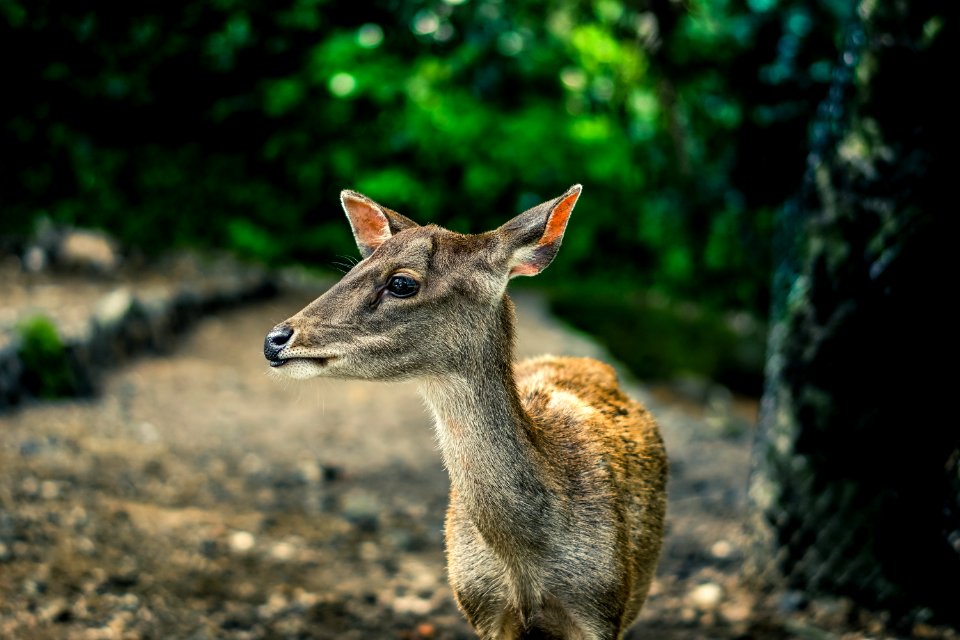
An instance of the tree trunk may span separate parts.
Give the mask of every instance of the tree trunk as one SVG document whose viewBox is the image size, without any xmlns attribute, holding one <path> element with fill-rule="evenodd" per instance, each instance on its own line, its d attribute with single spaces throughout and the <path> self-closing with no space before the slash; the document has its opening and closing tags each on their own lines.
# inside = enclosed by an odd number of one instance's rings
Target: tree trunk
<svg viewBox="0 0 960 640">
<path fill-rule="evenodd" d="M 845 595 L 868 607 L 890 608 L 896 616 L 919 612 L 960 624 L 960 422 L 950 401 L 955 372 L 951 345 L 957 328 L 946 310 L 956 289 L 947 282 L 949 250 L 947 216 L 956 215 L 951 180 L 957 113 L 944 87 L 956 80 L 956 26 L 953 3 L 917 2 L 863 3 L 853 21 L 831 91 L 811 129 L 811 156 L 802 189 L 782 214 L 765 391 L 750 489 L 757 545 L 753 558 L 762 577 L 777 577 L 793 588 Z"/>
</svg>

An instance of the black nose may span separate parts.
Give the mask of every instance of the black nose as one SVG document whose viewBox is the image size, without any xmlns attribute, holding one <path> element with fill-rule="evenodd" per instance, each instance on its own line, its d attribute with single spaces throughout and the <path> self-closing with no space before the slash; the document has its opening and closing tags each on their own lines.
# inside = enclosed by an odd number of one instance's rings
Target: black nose
<svg viewBox="0 0 960 640">
<path fill-rule="evenodd" d="M 266 358 L 271 361 L 276 361 L 280 352 L 287 344 L 295 331 L 290 327 L 285 325 L 281 325 L 276 327 L 267 334 L 264 343 L 264 354 Z"/>
</svg>

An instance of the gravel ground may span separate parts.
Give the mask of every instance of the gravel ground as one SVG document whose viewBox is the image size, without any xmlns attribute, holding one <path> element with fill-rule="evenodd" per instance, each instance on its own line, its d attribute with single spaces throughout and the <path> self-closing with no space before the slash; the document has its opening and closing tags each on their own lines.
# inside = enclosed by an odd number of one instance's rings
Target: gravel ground
<svg viewBox="0 0 960 640">
<path fill-rule="evenodd" d="M 413 386 L 331 381 L 296 383 L 271 376 L 260 351 L 265 331 L 303 306 L 316 292 L 300 291 L 202 320 L 168 356 L 136 358 L 105 376 L 102 395 L 90 400 L 35 403 L 0 417 L 0 638 L 473 638 L 446 586 L 442 548 L 442 522 L 448 485 L 426 413 Z M 806 599 L 801 593 L 759 593 L 741 579 L 746 478 L 756 404 L 700 384 L 694 394 L 629 386 L 659 416 L 672 463 L 668 533 L 657 582 L 631 638 L 693 639 L 958 637 L 954 632 L 917 625 L 903 636 L 885 630 L 883 615 L 860 613 L 842 599 Z M 596 345 L 553 322 L 535 296 L 518 296 L 520 356 L 541 353 L 602 355 Z"/>
</svg>

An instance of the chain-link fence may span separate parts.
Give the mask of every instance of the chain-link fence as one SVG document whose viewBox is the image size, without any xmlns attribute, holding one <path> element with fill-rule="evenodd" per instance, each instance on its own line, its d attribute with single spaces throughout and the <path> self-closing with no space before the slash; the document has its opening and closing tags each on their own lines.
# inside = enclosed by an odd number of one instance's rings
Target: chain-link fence
<svg viewBox="0 0 960 640">
<path fill-rule="evenodd" d="M 864 2 L 852 16 L 833 82 L 810 133 L 811 151 L 803 187 L 781 215 L 767 379 L 750 491 L 756 547 L 751 557 L 755 577 L 809 593 L 845 594 L 864 606 L 890 609 L 895 616 L 934 617 L 960 624 L 960 429 L 950 415 L 950 379 L 937 368 L 953 330 L 939 306 L 947 292 L 939 289 L 933 277 L 944 271 L 947 248 L 943 211 L 950 199 L 950 178 L 943 168 L 950 150 L 942 135 L 954 120 L 945 110 L 936 108 L 932 88 L 944 72 L 952 17 L 929 2 L 894 7 Z"/>
</svg>

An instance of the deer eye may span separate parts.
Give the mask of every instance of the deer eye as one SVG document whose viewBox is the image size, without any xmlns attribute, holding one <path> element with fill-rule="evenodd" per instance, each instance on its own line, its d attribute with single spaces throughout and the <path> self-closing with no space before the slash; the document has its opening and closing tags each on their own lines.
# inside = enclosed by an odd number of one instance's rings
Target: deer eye
<svg viewBox="0 0 960 640">
<path fill-rule="evenodd" d="M 401 298 L 409 297 L 417 293 L 419 289 L 419 285 L 417 281 L 410 277 L 405 275 L 394 275 L 389 280 L 386 287 L 387 291 L 396 297 Z"/>
</svg>

